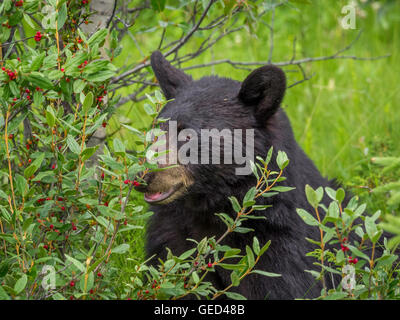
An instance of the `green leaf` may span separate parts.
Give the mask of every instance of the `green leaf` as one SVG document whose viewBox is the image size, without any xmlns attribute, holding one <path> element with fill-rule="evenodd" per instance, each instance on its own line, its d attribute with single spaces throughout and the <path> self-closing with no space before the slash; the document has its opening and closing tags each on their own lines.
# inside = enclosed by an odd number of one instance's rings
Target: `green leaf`
<svg viewBox="0 0 400 320">
<path fill-rule="evenodd" d="M 125 155 L 125 146 L 121 140 L 117 138 L 116 137 L 113 141 L 113 143 L 114 151 L 119 155 Z"/>
<path fill-rule="evenodd" d="M 195 270 L 192 274 L 192 277 L 195 284 L 199 283 L 200 279 L 196 271 Z"/>
<path fill-rule="evenodd" d="M 44 58 L 45 58 L 45 52 L 40 53 L 42 54 L 36 56 L 33 60 L 31 66 L 31 70 L 33 71 L 37 71 L 42 66 Z"/>
<path fill-rule="evenodd" d="M 58 11 L 57 24 L 57 29 L 60 30 L 64 25 L 67 18 L 67 7 L 65 1 L 64 3 Z"/>
<path fill-rule="evenodd" d="M 276 160 L 277 163 L 279 168 L 282 170 L 289 164 L 289 160 L 286 153 L 282 151 L 278 151 L 278 154 Z"/>
<path fill-rule="evenodd" d="M 11 299 L 4 289 L 2 288 L 4 287 L 0 286 L 0 300 L 11 300 Z"/>
<path fill-rule="evenodd" d="M 191 256 L 197 249 L 198 248 L 193 248 L 189 250 L 188 250 L 180 255 L 178 259 L 183 260 L 184 260 Z"/>
<path fill-rule="evenodd" d="M 59 292 L 55 293 L 53 296 L 52 294 L 52 299 L 55 300 L 66 300 L 66 298 L 60 293 Z"/>
<path fill-rule="evenodd" d="M 55 122 L 55 117 L 53 109 L 50 105 L 48 105 L 46 111 L 46 117 L 47 123 L 51 129 L 54 126 Z"/>
<path fill-rule="evenodd" d="M 240 249 L 231 249 L 229 250 L 224 253 L 224 257 L 225 259 L 228 258 L 233 257 L 238 255 L 241 251 Z"/>
<path fill-rule="evenodd" d="M 124 127 L 130 131 L 140 136 L 143 136 L 143 133 L 137 129 L 127 125 L 123 124 L 120 124 Z"/>
<path fill-rule="evenodd" d="M 339 300 L 343 299 L 348 296 L 348 293 L 346 292 L 336 292 L 332 293 L 324 297 L 323 296 L 323 300 Z"/>
<path fill-rule="evenodd" d="M 72 152 L 76 154 L 80 154 L 81 152 L 81 147 L 79 145 L 71 135 L 68 135 L 66 141 L 69 148 Z"/>
<path fill-rule="evenodd" d="M 236 227 L 234 230 L 234 232 L 243 233 L 253 232 L 255 230 L 251 228 L 240 227 Z"/>
<path fill-rule="evenodd" d="M 247 244 L 246 246 L 246 254 L 249 268 L 253 268 L 255 263 L 254 254 L 250 247 Z"/>
<path fill-rule="evenodd" d="M 74 93 L 81 93 L 85 87 L 86 86 L 86 82 L 80 79 L 77 79 L 73 84 L 73 89 Z"/>
<path fill-rule="evenodd" d="M 258 239 L 255 236 L 253 239 L 253 245 L 252 245 L 254 253 L 258 256 L 260 252 L 260 248 Z"/>
<path fill-rule="evenodd" d="M 345 196 L 345 192 L 343 188 L 339 188 L 336 192 L 336 200 L 340 203 L 342 203 L 343 199 L 344 201 Z"/>
<path fill-rule="evenodd" d="M 271 240 L 269 240 L 261 249 L 259 255 L 260 256 L 264 254 L 265 252 L 269 247 L 271 243 Z"/>
<path fill-rule="evenodd" d="M 76 259 L 66 254 L 65 255 L 66 259 L 72 263 L 76 268 L 82 272 L 85 272 L 86 270 L 86 269 L 83 263 L 82 263 Z"/>
<path fill-rule="evenodd" d="M 145 103 L 143 106 L 144 110 L 148 115 L 152 116 L 156 114 L 156 112 L 153 107 L 154 106 L 149 105 L 151 104 Z"/>
<path fill-rule="evenodd" d="M 82 151 L 81 156 L 81 158 L 83 162 L 89 159 L 97 150 L 99 146 L 95 146 L 93 147 L 88 147 Z"/>
<path fill-rule="evenodd" d="M 314 190 L 311 186 L 307 184 L 305 188 L 305 191 L 307 199 L 310 204 L 313 208 L 317 208 L 319 204 L 322 199 L 323 194 L 323 190 L 322 187 L 320 187 L 316 190 Z"/>
<path fill-rule="evenodd" d="M 301 218 L 302 218 L 305 223 L 311 226 L 318 226 L 319 224 L 318 222 L 313 216 L 303 209 L 298 208 L 296 211 Z"/>
<path fill-rule="evenodd" d="M 281 277 L 281 274 L 274 273 L 268 272 L 261 270 L 252 270 L 251 273 L 254 273 L 269 277 Z"/>
<path fill-rule="evenodd" d="M 229 198 L 230 202 L 231 201 L 233 209 L 236 211 L 234 212 L 239 212 L 241 209 L 241 207 L 236 197 L 232 196 L 230 197 Z"/>
<path fill-rule="evenodd" d="M 340 211 L 338 204 L 336 201 L 332 201 L 334 202 L 331 202 L 328 209 L 328 214 L 326 215 L 334 220 L 332 221 L 337 221 L 335 220 L 339 219 Z"/>
<path fill-rule="evenodd" d="M 225 294 L 229 299 L 238 300 L 247 300 L 247 298 L 240 294 L 239 293 L 231 292 L 227 291 L 229 292 L 225 292 Z"/>
<path fill-rule="evenodd" d="M 23 13 L 23 16 L 25 21 L 31 28 L 35 30 L 37 28 L 30 17 L 25 13 Z"/>
<path fill-rule="evenodd" d="M 24 175 L 27 179 L 31 177 L 41 165 L 44 159 L 45 155 L 44 153 L 41 153 L 32 163 L 31 165 L 27 167 L 24 171 Z"/>
<path fill-rule="evenodd" d="M 166 0 L 151 0 L 151 5 L 153 9 L 154 10 L 158 12 L 162 12 L 165 8 Z"/>
<path fill-rule="evenodd" d="M 41 73 L 37 72 L 32 72 L 31 74 L 27 75 L 27 80 L 31 82 L 33 85 L 42 89 L 52 89 L 53 87 L 53 86 L 52 82 L 42 75 Z"/>
<path fill-rule="evenodd" d="M 369 257 L 365 254 L 362 252 L 357 248 L 351 245 L 347 245 L 347 246 L 351 251 L 351 252 L 357 256 L 362 258 L 368 261 L 369 261 Z"/>
<path fill-rule="evenodd" d="M 96 44 L 101 44 L 102 41 L 104 41 L 108 33 L 108 29 L 100 29 L 90 37 L 88 41 L 88 45 L 89 47 L 93 47 Z"/>
<path fill-rule="evenodd" d="M 88 272 L 87 280 L 86 285 L 86 291 L 85 288 L 85 275 L 86 274 L 82 275 L 80 282 L 80 288 L 82 292 L 86 293 L 91 290 L 94 284 L 94 276 L 93 272 Z"/>
<path fill-rule="evenodd" d="M 286 192 L 296 189 L 295 187 L 280 186 L 276 186 L 270 189 L 272 191 L 282 192 Z"/>
<path fill-rule="evenodd" d="M 18 174 L 16 174 L 16 188 L 20 195 L 24 197 L 28 191 L 29 189 L 28 184 L 25 178 L 22 176 Z"/>
<path fill-rule="evenodd" d="M 126 253 L 129 250 L 130 246 L 129 244 L 122 244 L 118 246 L 111 250 L 113 251 L 110 252 L 120 254 Z"/>
<path fill-rule="evenodd" d="M 86 96 L 83 102 L 82 106 L 82 110 L 85 115 L 89 109 L 93 104 L 94 97 L 92 92 L 89 92 Z"/>
<path fill-rule="evenodd" d="M 255 196 L 257 192 L 257 189 L 254 187 L 252 187 L 252 188 L 248 190 L 243 200 L 243 206 L 246 207 L 248 207 L 244 205 L 244 204 L 250 201 L 253 201 Z"/>
<path fill-rule="evenodd" d="M 253 173 L 256 177 L 258 179 L 260 178 L 258 172 L 257 167 L 254 163 L 254 162 L 250 160 L 250 166 Z"/>
<path fill-rule="evenodd" d="M 368 235 L 371 240 L 373 240 L 372 239 L 377 231 L 378 231 L 377 226 L 375 222 L 375 218 L 374 220 L 373 217 L 366 217 L 365 220 L 365 228 Z"/>
<path fill-rule="evenodd" d="M 107 80 L 115 75 L 115 71 L 107 70 L 102 70 L 104 71 L 94 73 L 86 76 L 86 80 L 88 81 L 97 82 L 102 82 Z"/>
<path fill-rule="evenodd" d="M 17 295 L 22 292 L 25 288 L 27 284 L 28 278 L 26 274 L 25 274 L 15 283 L 14 290 L 15 294 Z"/>
<path fill-rule="evenodd" d="M 232 285 L 234 286 L 238 286 L 240 283 L 240 278 L 238 274 L 236 273 L 238 272 L 232 272 L 230 275 Z"/>
</svg>

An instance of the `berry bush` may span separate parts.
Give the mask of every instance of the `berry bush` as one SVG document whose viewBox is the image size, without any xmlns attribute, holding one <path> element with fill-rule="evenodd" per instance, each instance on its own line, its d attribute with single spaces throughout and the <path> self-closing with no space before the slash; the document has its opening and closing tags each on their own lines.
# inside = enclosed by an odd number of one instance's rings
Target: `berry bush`
<svg viewBox="0 0 400 320">
<path fill-rule="evenodd" d="M 255 203 L 256 197 L 271 196 L 270 192 L 289 192 L 275 187 L 283 179 L 282 172 L 289 161 L 282 151 L 276 159 L 281 172 L 272 172 L 267 168 L 272 158 L 260 159 L 253 166 L 253 172 L 258 179 L 256 186 L 250 189 L 244 199 L 229 198 L 237 215 L 233 217 L 223 213 L 218 214 L 226 226 L 226 232 L 220 237 L 210 237 L 194 243 L 192 249 L 178 256 L 171 252 L 157 267 L 149 266 L 147 261 L 136 262 L 129 275 L 129 282 L 117 287 L 120 271 L 112 262 L 113 256 L 126 254 L 131 250 L 127 234 L 143 227 L 137 222 L 152 215 L 137 200 L 133 187 L 140 185 L 145 174 L 158 168 L 144 160 L 147 152 L 154 141 L 145 133 L 123 123 L 124 128 L 135 134 L 143 147 L 139 150 L 129 151 L 122 140 L 108 138 L 105 146 L 91 145 L 90 140 L 97 131 L 107 126 L 107 121 L 113 113 L 119 98 L 109 94 L 112 85 L 110 79 L 118 73 L 113 61 L 121 51 L 116 30 L 101 29 L 87 36 L 80 27 L 91 22 L 90 0 L 3 0 L 0 4 L 0 240 L 0 299 L 177 299 L 192 295 L 198 298 L 216 299 L 224 295 L 232 299 L 246 298 L 229 290 L 250 273 L 256 273 L 271 277 L 280 275 L 255 269 L 257 262 L 270 243 L 262 244 L 254 237 L 252 247 L 248 246 L 245 252 L 221 244 L 223 239 L 233 232 L 252 233 L 243 224 L 246 220 L 259 218 L 253 212 L 268 209 Z M 365 205 L 358 205 L 355 198 L 342 210 L 343 190 L 324 190 L 334 200 L 329 208 L 321 208 L 319 204 L 323 190 L 307 188 L 307 193 L 317 216 L 301 210 L 297 211 L 307 223 L 321 229 L 321 242 L 314 242 L 318 249 L 311 253 L 322 272 L 310 271 L 320 280 L 326 272 L 339 273 L 345 278 L 344 266 L 353 266 L 355 286 L 322 291 L 321 298 L 399 298 L 397 258 L 388 248 L 385 240 L 385 252 L 381 257 L 369 256 L 362 252 L 365 238 L 375 245 L 383 232 L 376 223 L 379 213 L 370 217 L 365 215 Z M 204 279 L 216 266 L 231 270 L 231 285 L 219 291 Z M 160 93 L 156 92 L 148 98 L 145 110 L 153 119 L 151 129 L 166 119 L 157 119 L 158 113 L 165 102 Z M 356 233 L 361 241 L 352 244 L 347 241 L 350 233 Z M 352 223 L 357 216 L 365 222 L 365 229 Z M 326 244 L 335 242 L 341 244 L 341 249 L 327 249 Z M 325 218 L 319 219 L 318 210 L 325 210 Z M 162 131 L 154 131 L 156 137 Z"/>
</svg>

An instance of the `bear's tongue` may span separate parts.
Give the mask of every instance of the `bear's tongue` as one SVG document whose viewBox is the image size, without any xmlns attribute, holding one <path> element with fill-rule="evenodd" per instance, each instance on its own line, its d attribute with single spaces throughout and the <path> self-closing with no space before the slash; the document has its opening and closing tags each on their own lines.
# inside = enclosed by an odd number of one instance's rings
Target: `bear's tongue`
<svg viewBox="0 0 400 320">
<path fill-rule="evenodd" d="M 159 198 L 160 198 L 163 193 L 159 192 L 152 194 L 146 194 L 146 198 L 150 200 L 154 200 L 153 201 L 158 199 Z"/>
</svg>

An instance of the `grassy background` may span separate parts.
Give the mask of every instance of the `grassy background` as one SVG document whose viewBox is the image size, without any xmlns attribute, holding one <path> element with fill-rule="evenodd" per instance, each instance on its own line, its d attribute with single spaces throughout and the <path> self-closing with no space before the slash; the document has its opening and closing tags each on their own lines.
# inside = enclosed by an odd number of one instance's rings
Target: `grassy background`
<svg viewBox="0 0 400 320">
<path fill-rule="evenodd" d="M 361 37 L 346 54 L 362 57 L 370 57 L 391 54 L 388 58 L 373 61 L 347 60 L 331 60 L 304 64 L 307 74 L 315 74 L 312 79 L 287 90 L 283 105 L 291 120 L 296 139 L 324 175 L 330 178 L 335 177 L 353 192 L 360 195 L 367 203 L 371 213 L 379 208 L 386 210 L 384 198 L 372 197 L 364 186 L 373 187 L 394 177 L 380 175 L 382 171 L 370 162 L 372 156 L 400 155 L 400 114 L 399 110 L 400 90 L 399 82 L 400 66 L 400 15 L 400 1 L 373 1 L 359 7 L 356 22 L 356 29 L 343 29 L 338 21 L 342 17 L 341 10 L 349 1 L 314 0 L 309 4 L 298 3 L 277 8 L 275 19 L 274 48 L 272 62 L 291 60 L 293 39 L 297 38 L 297 58 L 329 55 L 346 46 L 363 30 Z M 261 22 L 253 33 L 244 30 L 224 38 L 211 50 L 203 54 L 183 67 L 225 58 L 238 61 L 267 61 L 269 49 L 269 30 Z M 161 35 L 161 27 L 145 34 L 141 32 L 143 24 L 157 25 L 157 18 L 151 12 L 146 14 L 130 29 L 136 41 L 127 36 L 123 41 L 124 51 L 117 61 L 120 66 L 139 61 L 156 49 Z M 120 122 L 132 121 L 132 125 L 142 129 L 149 122 L 140 103 L 128 103 L 119 109 L 108 129 L 111 133 L 118 127 Z M 236 69 L 224 64 L 218 66 L 188 71 L 195 79 L 212 73 L 240 80 L 244 79 L 250 71 Z M 132 257 L 140 257 L 143 252 L 142 231 L 130 235 Z M 117 258 L 117 266 L 127 272 L 134 265 L 124 257 Z M 289 84 L 301 79 L 299 72 L 287 72 Z M 177 20 L 182 13 L 166 9 L 163 15 Z M 167 40 L 176 39 L 180 34 L 178 29 L 171 28 L 167 34 Z M 192 49 L 203 39 L 195 36 L 184 51 Z M 131 143 L 134 138 L 122 130 L 116 134 Z M 133 87 L 123 89 L 120 93 L 125 95 L 132 91 Z M 299 70 L 293 66 L 284 71 Z M 268 23 L 271 16 L 266 15 L 264 19 Z"/>
</svg>

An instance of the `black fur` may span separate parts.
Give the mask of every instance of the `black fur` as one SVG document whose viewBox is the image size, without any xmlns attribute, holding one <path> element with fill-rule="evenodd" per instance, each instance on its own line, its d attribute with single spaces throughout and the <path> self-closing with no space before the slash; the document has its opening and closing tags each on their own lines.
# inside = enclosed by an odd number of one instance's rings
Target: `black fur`
<svg viewBox="0 0 400 320">
<path fill-rule="evenodd" d="M 167 98 L 175 98 L 163 108 L 160 117 L 178 121 L 180 127 L 193 129 L 198 132 L 201 128 L 231 128 L 255 128 L 255 154 L 265 158 L 270 145 L 274 147 L 272 166 L 276 171 L 275 160 L 278 150 L 285 151 L 291 162 L 284 172 L 286 179 L 280 185 L 295 187 L 295 190 L 277 195 L 273 197 L 259 199 L 261 203 L 274 205 L 269 209 L 257 213 L 266 216 L 267 220 L 248 220 L 244 226 L 255 229 L 254 233 L 241 234 L 233 233 L 224 242 L 232 247 L 244 249 L 246 245 L 250 245 L 255 234 L 262 245 L 271 239 L 271 245 L 255 268 L 271 272 L 280 273 L 282 277 L 270 278 L 254 274 L 247 276 L 235 290 L 250 299 L 285 299 L 318 297 L 321 292 L 321 283 L 304 270 L 316 269 L 313 258 L 306 257 L 306 253 L 316 248 L 304 238 L 319 239 L 319 228 L 307 226 L 295 211 L 297 207 L 313 212 L 307 201 L 305 193 L 305 185 L 309 184 L 314 188 L 321 186 L 337 187 L 321 175 L 313 163 L 302 150 L 295 140 L 288 118 L 280 106 L 286 87 L 285 75 L 278 67 L 266 66 L 253 71 L 243 83 L 226 78 L 214 77 L 205 77 L 197 81 L 192 81 L 190 77 L 170 65 L 159 52 L 154 52 L 151 59 L 153 69 Z M 169 204 L 150 207 L 155 213 L 152 217 L 147 230 L 147 254 L 165 258 L 167 246 L 177 255 L 193 247 L 193 243 L 185 240 L 189 238 L 200 240 L 206 236 L 220 236 L 225 230 L 225 226 L 214 214 L 222 211 L 235 216 L 227 196 L 233 195 L 241 201 L 248 189 L 255 185 L 256 181 L 254 175 L 240 176 L 235 175 L 233 165 L 189 165 L 185 168 L 195 181 L 185 196 Z M 211 279 L 218 288 L 222 289 L 230 284 L 230 272 L 217 267 Z M 332 279 L 327 277 L 327 286 L 333 287 Z M 330 201 L 325 197 L 323 201 L 327 208 Z M 338 278 L 334 284 L 338 286 Z"/>
</svg>

